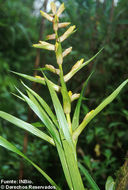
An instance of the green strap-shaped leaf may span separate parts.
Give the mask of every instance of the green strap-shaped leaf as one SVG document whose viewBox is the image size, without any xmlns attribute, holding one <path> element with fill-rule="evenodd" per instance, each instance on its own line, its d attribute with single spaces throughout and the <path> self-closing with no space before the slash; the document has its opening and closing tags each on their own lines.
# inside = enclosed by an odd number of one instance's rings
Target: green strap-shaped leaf
<svg viewBox="0 0 128 190">
<path fill-rule="evenodd" d="M 128 82 L 128 79 L 124 81 L 117 89 L 102 102 L 92 113 L 87 116 L 79 126 L 74 132 L 73 135 L 73 139 L 77 139 L 80 134 L 90 121 L 105 107 L 114 100 L 119 93 L 122 89 Z"/>
<path fill-rule="evenodd" d="M 6 120 L 19 127 L 28 131 L 38 137 L 52 144 L 53 145 L 55 145 L 54 141 L 53 140 L 53 139 L 43 132 L 30 124 L 26 122 L 11 115 L 2 111 L 0 111 L 0 117 Z"/>
<path fill-rule="evenodd" d="M 25 102 L 25 100 L 21 97 L 14 93 L 10 93 L 21 100 Z"/>
<path fill-rule="evenodd" d="M 45 80 L 44 79 L 40 77 L 40 78 L 35 77 L 24 74 L 12 71 L 11 72 L 13 73 L 24 78 L 29 80 L 33 82 L 36 82 L 41 84 L 46 85 Z M 58 91 L 60 90 L 60 87 L 52 82 L 50 80 L 50 82 L 55 90 Z"/>
<path fill-rule="evenodd" d="M 64 138 L 68 140 L 66 141 L 70 141 L 72 144 L 72 141 L 71 136 L 69 132 L 68 125 L 67 121 L 65 117 L 64 112 L 62 108 L 61 104 L 57 96 L 57 95 L 49 81 L 46 77 L 45 75 L 45 79 L 48 86 L 49 90 L 52 100 L 55 110 L 59 124 L 59 125 L 63 132 Z"/>
<path fill-rule="evenodd" d="M 84 190 L 84 186 L 82 180 L 79 170 L 76 156 L 77 155 L 73 154 L 75 147 L 74 149 L 71 145 L 71 143 L 70 143 L 65 140 L 63 140 L 63 144 L 65 155 L 67 162 L 67 163 L 71 177 L 72 184 L 73 188 L 73 190 Z"/>
<path fill-rule="evenodd" d="M 74 70 L 72 70 L 67 74 L 64 76 L 64 81 L 67 82 L 69 80 L 81 69 L 92 61 L 103 49 L 103 47 L 100 51 L 87 61 L 82 64 L 81 66 Z"/>
<path fill-rule="evenodd" d="M 105 190 L 115 190 L 115 183 L 112 177 L 110 175 L 107 179 L 105 186 Z"/>
<path fill-rule="evenodd" d="M 1 146 L 19 155 L 22 157 L 34 166 L 44 177 L 48 180 L 51 185 L 56 187 L 58 189 L 56 190 L 60 190 L 60 189 L 56 183 L 47 175 L 44 171 L 33 162 L 21 152 L 13 145 L 5 139 L 4 138 L 0 136 L 0 146 Z"/>
<path fill-rule="evenodd" d="M 56 147 L 58 152 L 61 163 L 65 176 L 67 182 L 71 190 L 73 188 L 72 185 L 71 176 L 68 166 L 66 158 L 65 153 L 62 147 L 63 146 L 59 146 L 61 145 L 57 143 L 59 142 L 54 142 L 56 143 Z"/>
<path fill-rule="evenodd" d="M 40 119 L 45 125 L 49 131 L 53 138 L 54 139 L 56 139 L 59 143 L 60 141 L 58 132 L 55 127 L 55 126 L 50 119 L 47 114 L 40 105 L 31 93 L 31 99 L 29 98 L 20 91 L 20 90 L 16 88 L 21 95 L 25 100 L 30 107 L 34 112 Z"/>
<path fill-rule="evenodd" d="M 35 122 L 30 124 L 32 124 L 32 125 L 38 128 L 42 128 L 40 127 L 44 128 L 46 126 L 41 122 Z"/>
<path fill-rule="evenodd" d="M 93 190 L 100 190 L 98 186 L 93 179 L 89 173 L 86 168 L 84 168 L 79 162 L 78 165 L 80 169 L 84 175 L 86 179 L 89 183 Z"/>
<path fill-rule="evenodd" d="M 38 78 L 24 74 L 12 71 L 11 72 L 13 73 L 20 76 L 33 82 L 35 82 L 45 85 L 45 80 L 44 80 L 40 78 Z"/>
<path fill-rule="evenodd" d="M 44 99 L 40 97 L 36 92 L 31 89 L 26 85 L 22 82 L 22 83 L 29 91 L 30 92 L 35 96 L 40 103 L 41 105 L 47 113 L 51 118 L 52 120 L 55 124 L 57 127 L 58 123 L 56 117 L 53 113 L 51 109 L 47 103 L 43 100 Z"/>
<path fill-rule="evenodd" d="M 81 91 L 81 93 L 77 103 L 73 117 L 72 123 L 72 127 L 73 131 L 79 126 L 79 121 L 80 109 L 83 97 L 85 89 L 92 74 L 92 72 L 84 83 L 83 86 L 83 87 Z"/>
</svg>

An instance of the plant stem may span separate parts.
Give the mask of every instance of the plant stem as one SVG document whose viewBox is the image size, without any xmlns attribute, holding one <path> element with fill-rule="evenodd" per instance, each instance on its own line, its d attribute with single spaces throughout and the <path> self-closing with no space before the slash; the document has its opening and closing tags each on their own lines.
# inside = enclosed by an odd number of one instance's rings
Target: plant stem
<svg viewBox="0 0 128 190">
<path fill-rule="evenodd" d="M 65 139 L 63 142 L 64 151 L 68 167 L 68 169 L 69 171 L 72 184 L 72 189 L 70 190 L 84 190 L 84 186 L 82 180 L 78 167 L 78 165 L 77 160 L 75 146 L 73 150 L 73 148 Z"/>
<path fill-rule="evenodd" d="M 70 133 L 72 136 L 72 128 L 71 121 L 70 114 L 66 114 L 66 116 L 69 128 Z"/>
<path fill-rule="evenodd" d="M 76 147 L 72 139 L 70 142 L 64 138 L 60 132 L 61 141 L 62 143 L 62 147 L 61 149 L 57 143 L 57 148 L 60 159 L 63 169 L 67 182 L 69 186 L 70 190 L 84 190 L 84 186 L 82 180 L 78 167 L 76 152 Z M 59 67 L 60 71 L 61 92 L 61 93 L 63 97 L 63 102 L 64 112 L 66 116 L 68 124 L 70 134 L 72 137 L 72 128 L 70 115 L 71 109 L 71 104 L 70 97 L 69 97 L 66 85 L 64 81 L 62 64 L 63 60 L 61 43 L 58 34 L 58 20 L 57 15 L 55 15 L 54 20 L 54 25 L 53 30 L 54 28 L 56 38 L 55 51 L 57 63 Z"/>
</svg>

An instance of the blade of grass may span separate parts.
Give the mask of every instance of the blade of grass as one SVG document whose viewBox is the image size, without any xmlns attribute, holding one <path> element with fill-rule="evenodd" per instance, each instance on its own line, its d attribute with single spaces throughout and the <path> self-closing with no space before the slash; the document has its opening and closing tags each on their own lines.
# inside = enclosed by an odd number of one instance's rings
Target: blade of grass
<svg viewBox="0 0 128 190">
<path fill-rule="evenodd" d="M 75 154 L 73 154 L 74 150 L 71 144 L 72 143 L 66 142 L 68 141 L 64 139 L 63 141 L 63 145 L 66 158 L 69 171 L 70 171 L 72 184 L 73 184 L 73 190 L 79 190 L 77 189 L 84 190 L 84 186 L 82 180 L 79 170 L 77 160 L 77 158 Z"/>
<path fill-rule="evenodd" d="M 33 82 L 36 82 L 41 84 L 46 85 L 44 78 L 38 78 L 24 74 L 12 71 L 11 72 L 13 73 L 24 78 L 29 80 Z M 58 91 L 60 90 L 60 87 L 52 82 L 50 80 L 50 82 L 55 90 Z"/>
<path fill-rule="evenodd" d="M 79 126 L 79 121 L 80 109 L 82 101 L 86 86 L 87 86 L 89 80 L 93 73 L 94 72 L 92 72 L 84 83 L 82 88 L 80 96 L 77 103 L 73 117 L 72 123 L 72 127 L 73 131 Z"/>
<path fill-rule="evenodd" d="M 107 105 L 113 101 L 120 92 L 124 86 L 128 83 L 128 79 L 124 81 L 117 89 L 102 102 L 92 113 L 88 115 L 86 119 L 83 120 L 83 121 L 79 126 L 74 132 L 73 135 L 73 139 L 76 140 L 80 134 L 90 121 L 102 110 L 103 110 L 103 108 L 107 106 Z"/>
<path fill-rule="evenodd" d="M 43 132 L 30 124 L 15 117 L 9 114 L 2 111 L 0 111 L 0 117 L 4 119 L 17 126 L 18 127 L 19 127 L 28 131 L 38 137 L 52 144 L 53 145 L 55 145 L 54 141 L 53 140 L 53 139 Z"/>
<path fill-rule="evenodd" d="M 58 126 L 58 123 L 56 117 L 53 113 L 51 109 L 47 103 L 43 100 L 44 99 L 40 97 L 36 92 L 31 89 L 26 85 L 22 82 L 22 83 L 25 87 L 25 88 L 29 90 L 29 93 L 30 91 L 32 95 L 33 94 L 36 98 L 47 113 L 50 117 L 56 126 Z"/>
<path fill-rule="evenodd" d="M 71 190 L 72 189 L 73 189 L 71 178 L 71 175 L 69 170 L 68 165 L 66 158 L 65 153 L 62 147 L 63 146 L 59 146 L 61 145 L 57 143 L 59 142 L 55 142 L 56 144 L 57 149 L 61 163 L 65 176 L 67 182 Z"/>
<path fill-rule="evenodd" d="M 35 122 L 30 124 L 34 126 L 34 127 L 41 128 L 41 127 L 44 128 L 46 126 L 41 123 L 43 122 Z"/>
<path fill-rule="evenodd" d="M 25 102 L 25 100 L 21 97 L 16 94 L 11 92 L 11 94 L 23 101 Z"/>
<path fill-rule="evenodd" d="M 100 190 L 98 186 L 93 179 L 85 167 L 83 167 L 81 163 L 78 163 L 78 165 L 80 169 L 84 175 L 86 179 L 89 183 L 93 190 Z"/>
<path fill-rule="evenodd" d="M 38 78 L 24 74 L 12 71 L 11 72 L 26 79 L 30 80 L 30 81 L 39 83 L 45 85 L 46 83 L 44 82 L 46 81 L 40 78 Z"/>
<path fill-rule="evenodd" d="M 1 146 L 17 154 L 22 157 L 35 167 L 49 182 L 51 185 L 56 187 L 58 189 L 56 190 L 61 190 L 58 186 L 45 172 L 33 162 L 21 152 L 13 145 L 5 139 L 4 138 L 0 136 L 0 146 Z"/>
<path fill-rule="evenodd" d="M 50 119 L 47 114 L 39 104 L 32 94 L 29 93 L 29 94 L 31 97 L 31 99 L 29 98 L 25 95 L 18 89 L 16 88 L 21 95 L 25 100 L 29 106 L 40 119 L 45 125 L 52 136 L 54 140 L 55 138 L 59 143 L 60 141 L 58 131 L 57 131 L 55 126 Z"/>
</svg>

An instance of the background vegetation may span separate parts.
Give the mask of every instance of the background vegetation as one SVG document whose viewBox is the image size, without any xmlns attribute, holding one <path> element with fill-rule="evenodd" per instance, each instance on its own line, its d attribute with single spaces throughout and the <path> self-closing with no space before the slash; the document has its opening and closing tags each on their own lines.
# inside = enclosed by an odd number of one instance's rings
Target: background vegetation
<svg viewBox="0 0 128 190">
<path fill-rule="evenodd" d="M 78 27 L 78 31 L 64 43 L 65 47 L 72 46 L 73 48 L 72 54 L 66 60 L 64 67 L 66 73 L 72 66 L 76 60 L 84 57 L 86 60 L 95 54 L 104 45 L 104 49 L 98 57 L 89 65 L 74 76 L 74 82 L 68 84 L 73 92 L 80 92 L 83 83 L 93 69 L 94 73 L 91 79 L 85 94 L 86 100 L 83 101 L 81 112 L 81 119 L 89 111 L 93 109 L 119 85 L 128 77 L 127 57 L 128 53 L 128 16 L 127 12 L 128 0 L 121 0 L 115 5 L 113 0 L 104 0 L 102 3 L 98 0 L 64 0 L 66 8 L 65 17 L 61 20 L 70 21 Z M 37 118 L 33 117 L 29 112 L 25 104 L 11 94 L 10 92 L 15 92 L 14 85 L 19 86 L 19 79 L 9 72 L 11 70 L 32 75 L 35 74 L 34 68 L 36 68 L 35 62 L 36 58 L 39 53 L 32 47 L 32 43 L 36 43 L 40 37 L 41 33 L 39 32 L 42 26 L 42 19 L 39 15 L 38 10 L 35 10 L 34 1 L 16 0 L 0 0 L 0 42 L 1 40 L 0 50 L 0 109 L 21 118 L 30 122 L 36 122 Z M 79 141 L 78 158 L 88 169 L 99 185 L 103 188 L 104 182 L 109 175 L 113 176 L 119 185 L 123 176 L 119 177 L 119 169 L 123 164 L 127 156 L 128 144 L 128 108 L 127 104 L 128 100 L 128 88 L 126 87 L 116 100 L 94 119 L 84 131 Z M 64 185 L 65 181 L 61 169 L 60 163 L 55 151 L 51 146 L 29 135 L 28 139 L 27 154 L 34 162 L 39 164 L 45 171 L 59 183 Z M 19 171 L 21 160 L 17 155 L 0 148 L 0 178 L 13 179 L 19 178 Z M 24 132 L 12 126 L 6 121 L 0 120 L 0 133 L 6 138 L 14 144 L 21 150 L 23 150 Z M 24 161 L 24 178 L 30 178 L 36 184 L 44 184 L 48 183 L 44 179 L 40 180 L 40 174 L 31 166 Z M 40 67 L 46 63 L 49 64 L 56 61 L 54 56 L 41 50 Z M 48 92 L 45 87 L 33 85 L 33 88 L 37 91 L 45 98 Z M 43 24 L 43 39 L 51 28 L 47 22 Z M 47 97 L 47 101 L 50 102 L 50 97 Z M 44 8 L 42 0 L 42 8 Z M 32 86 L 31 82 L 29 85 Z"/>
</svg>

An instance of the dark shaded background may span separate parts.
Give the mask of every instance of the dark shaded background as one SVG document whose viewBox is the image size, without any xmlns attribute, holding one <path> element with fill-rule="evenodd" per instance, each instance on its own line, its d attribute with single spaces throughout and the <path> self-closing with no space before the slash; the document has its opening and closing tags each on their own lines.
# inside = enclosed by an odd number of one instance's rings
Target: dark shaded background
<svg viewBox="0 0 128 190">
<path fill-rule="evenodd" d="M 116 6 L 113 0 L 104 0 L 102 3 L 98 0 L 66 0 L 61 2 L 65 3 L 66 10 L 61 21 L 69 21 L 79 29 L 64 43 L 64 48 L 72 46 L 73 50 L 70 56 L 65 59 L 64 66 L 65 73 L 67 73 L 76 61 L 81 58 L 88 59 L 103 47 L 104 49 L 97 58 L 73 77 L 72 81 L 68 83 L 68 89 L 74 92 L 80 92 L 83 83 L 93 69 L 94 72 L 84 96 L 89 99 L 83 101 L 81 112 L 81 119 L 85 116 L 87 112 L 92 110 L 120 84 L 128 77 L 128 14 L 128 0 L 119 0 Z M 43 23 L 42 33 L 40 33 L 42 19 L 39 15 L 39 10 L 35 10 L 33 5 L 34 1 L 28 0 L 0 0 L 0 109 L 16 116 L 24 120 L 28 120 L 28 108 L 24 103 L 12 95 L 10 92 L 15 92 L 14 84 L 22 89 L 19 78 L 10 73 L 11 70 L 31 75 L 34 74 L 36 56 L 40 54 L 40 61 L 39 67 L 45 64 L 51 64 L 55 63 L 55 59 L 54 55 L 46 51 L 37 52 L 32 46 L 33 43 L 37 43 L 40 35 L 44 39 L 46 35 L 52 33 L 52 29 L 48 22 Z M 80 138 L 78 145 L 78 159 L 87 167 L 94 178 L 99 185 L 103 189 L 106 178 L 110 175 L 119 183 L 118 173 L 125 160 L 128 148 L 128 87 L 126 87 L 111 105 L 104 109 L 89 125 L 84 131 Z M 47 172 L 58 184 L 65 185 L 65 180 L 62 171 L 57 153 L 50 145 L 30 135 L 28 138 L 27 155 L 30 158 Z M 18 179 L 21 159 L 16 155 L 7 151 L 0 147 L 0 179 Z M 24 131 L 20 130 L 9 123 L 0 119 L 0 134 L 18 147 L 22 152 L 23 148 Z M 24 161 L 24 178 L 33 180 L 35 184 L 48 184 L 35 169 Z M 50 102 L 47 89 L 39 85 L 32 87 L 37 91 Z M 36 122 L 37 118 L 33 118 L 31 113 L 29 117 L 29 122 Z M 32 86 L 31 82 L 25 81 L 31 88 Z M 44 1 L 42 1 L 41 9 L 44 9 L 43 5 Z M 72 107 L 75 108 L 75 102 Z"/>
</svg>

